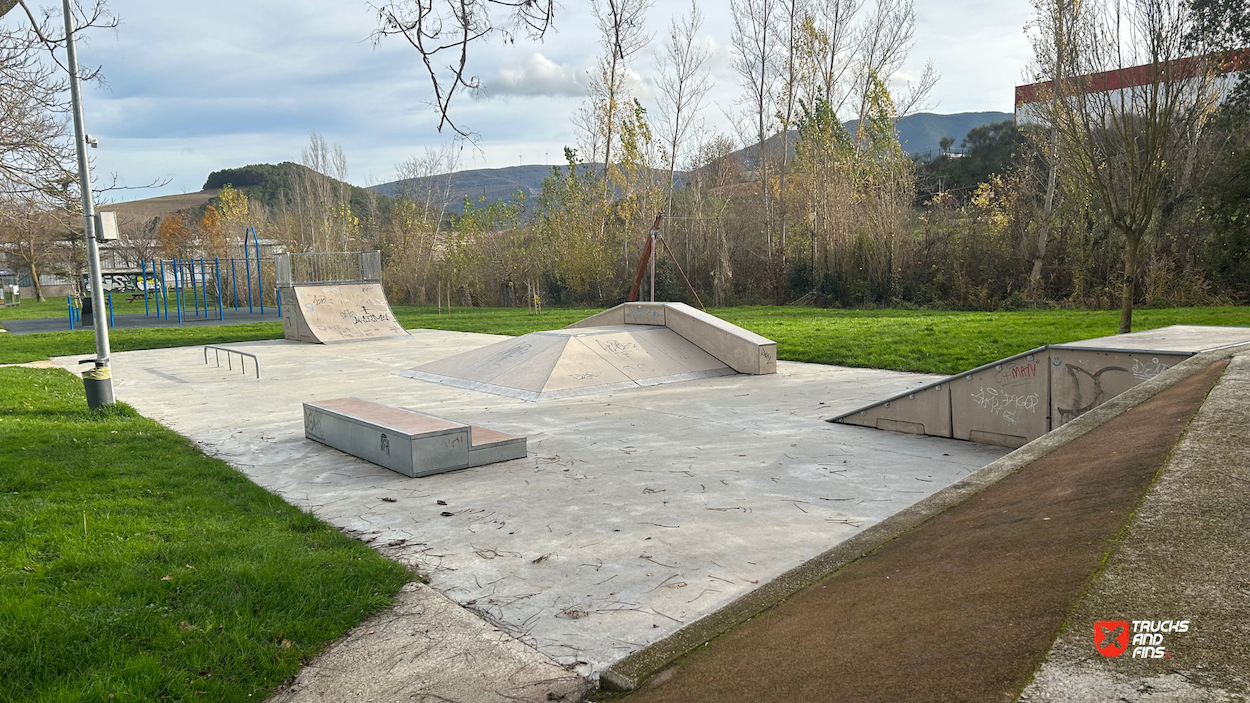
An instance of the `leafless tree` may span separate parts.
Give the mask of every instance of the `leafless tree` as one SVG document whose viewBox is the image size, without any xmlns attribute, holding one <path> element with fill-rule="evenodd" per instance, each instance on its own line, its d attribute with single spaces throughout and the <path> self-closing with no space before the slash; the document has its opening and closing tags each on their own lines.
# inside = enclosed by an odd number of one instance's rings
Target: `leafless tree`
<svg viewBox="0 0 1250 703">
<path fill-rule="evenodd" d="M 645 14 L 652 4 L 652 0 L 592 0 L 591 4 L 600 32 L 600 40 L 604 53 L 600 61 L 600 75 L 596 80 L 603 99 L 602 128 L 604 132 L 604 175 L 607 176 L 611 163 L 613 143 L 619 107 L 625 102 L 625 84 L 627 62 L 650 42 L 650 38 L 645 31 Z"/>
<path fill-rule="evenodd" d="M 698 44 L 696 36 L 702 26 L 703 18 L 696 1 L 692 0 L 689 16 L 673 19 L 665 45 L 665 51 L 659 61 L 659 131 L 668 152 L 668 212 L 672 210 L 672 194 L 677 163 L 694 121 L 693 117 L 701 111 L 713 81 L 706 69 L 710 58 L 709 48 Z"/>
<path fill-rule="evenodd" d="M 771 260 L 773 247 L 771 202 L 768 185 L 768 156 L 765 144 L 775 126 L 773 119 L 775 114 L 776 50 L 773 42 L 778 0 L 731 0 L 731 12 L 733 20 L 732 42 L 735 54 L 732 65 L 741 78 L 744 92 L 741 102 L 751 124 L 755 146 L 752 155 L 753 167 L 759 172 L 766 250 L 766 257 Z"/>
<path fill-rule="evenodd" d="M 859 62 L 855 77 L 854 90 L 859 102 L 857 116 L 861 123 L 867 116 L 874 76 L 887 85 L 902 68 L 914 43 L 915 15 L 913 0 L 876 0 L 875 5 L 860 29 L 858 38 Z M 893 96 L 897 120 L 921 109 L 939 78 L 930 60 L 920 77 L 910 85 L 906 94 Z"/>
<path fill-rule="evenodd" d="M 36 196 L 7 196 L 0 200 L 0 250 L 12 266 L 30 276 L 37 301 L 45 300 L 40 276 L 50 273 L 67 273 L 66 266 L 78 235 L 68 224 L 67 211 L 51 207 L 45 198 Z"/>
<path fill-rule="evenodd" d="M 480 90 L 480 80 L 468 73 L 470 46 L 498 34 L 505 42 L 512 43 L 521 35 L 541 39 L 552 25 L 555 11 L 555 0 L 398 0 L 377 6 L 370 6 L 377 15 L 378 26 L 373 35 L 375 44 L 390 36 L 401 36 L 418 51 L 434 93 L 433 105 L 439 115 L 439 132 L 445 125 L 463 137 L 471 137 L 470 131 L 457 125 L 450 115 L 451 104 L 456 92 Z"/>
<path fill-rule="evenodd" d="M 1160 225 L 1167 202 L 1189 186 L 1200 133 L 1215 107 L 1214 70 L 1201 47 L 1191 42 L 1195 20 L 1189 0 L 1101 0 L 1065 6 L 1060 13 L 1049 11 L 1050 2 L 1039 2 L 1039 28 L 1060 16 L 1069 25 L 1040 30 L 1035 45 L 1035 74 L 1040 81 L 1056 75 L 1062 80 L 1050 86 L 1058 98 L 1037 103 L 1043 122 L 1056 131 L 1065 176 L 1074 180 L 1074 185 L 1094 196 L 1109 226 L 1125 238 L 1120 332 L 1130 333 L 1141 240 Z M 1057 33 L 1064 37 L 1058 52 L 1046 37 Z"/>
</svg>

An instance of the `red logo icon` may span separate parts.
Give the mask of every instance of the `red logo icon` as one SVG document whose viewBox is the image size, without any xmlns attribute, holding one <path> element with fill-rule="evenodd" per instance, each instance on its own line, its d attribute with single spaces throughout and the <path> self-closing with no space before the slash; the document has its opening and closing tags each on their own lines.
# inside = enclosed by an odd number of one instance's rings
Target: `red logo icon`
<svg viewBox="0 0 1250 703">
<path fill-rule="evenodd" d="M 1110 658 L 1118 657 L 1127 650 L 1129 638 L 1129 621 L 1095 621 L 1095 642 L 1097 651 L 1104 656 Z"/>
</svg>

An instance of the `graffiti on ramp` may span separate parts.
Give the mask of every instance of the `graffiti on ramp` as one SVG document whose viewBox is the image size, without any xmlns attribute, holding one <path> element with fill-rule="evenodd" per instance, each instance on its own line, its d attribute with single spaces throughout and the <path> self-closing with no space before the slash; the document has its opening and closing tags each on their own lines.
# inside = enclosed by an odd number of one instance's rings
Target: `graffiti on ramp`
<svg viewBox="0 0 1250 703">
<path fill-rule="evenodd" d="M 395 319 L 380 283 L 304 286 L 296 286 L 283 296 L 282 315 L 286 338 L 305 342 L 328 343 L 393 337 L 408 334 Z"/>
</svg>

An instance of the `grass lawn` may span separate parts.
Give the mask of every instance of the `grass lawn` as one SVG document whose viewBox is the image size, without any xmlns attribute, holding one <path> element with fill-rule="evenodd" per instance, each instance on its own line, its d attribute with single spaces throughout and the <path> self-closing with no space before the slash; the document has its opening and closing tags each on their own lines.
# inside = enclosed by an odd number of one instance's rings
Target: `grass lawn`
<svg viewBox="0 0 1250 703">
<path fill-rule="evenodd" d="M 184 438 L 120 404 L 113 413 L 88 413 L 80 380 L 63 371 L 5 368 L 0 369 L 0 701 L 259 701 L 321 649 L 367 615 L 385 607 L 411 574 L 366 546 L 261 489 L 225 463 L 205 456 Z"/>
<path fill-rule="evenodd" d="M 992 313 L 924 310 L 824 310 L 815 308 L 758 306 L 709 309 L 715 315 L 777 341 L 779 358 L 785 360 L 951 374 L 1042 345 L 1115 334 L 1118 328 L 1119 311 L 1031 310 Z M 392 307 L 399 322 L 409 329 L 422 328 L 515 335 L 562 327 L 593 314 L 597 309 L 547 308 L 541 316 L 530 316 L 524 308 L 454 308 L 452 313 L 439 314 L 435 308 L 398 305 Z M 281 338 L 281 324 L 274 322 L 217 327 L 115 330 L 109 335 L 116 351 Z M 0 335 L 0 363 L 16 363 L 64 355 L 93 353 L 93 342 L 90 330 L 29 335 Z M 1135 331 L 1177 324 L 1250 326 L 1250 307 L 1143 309 L 1134 313 Z M 47 310 L 64 310 L 64 298 L 43 302 Z M 9 317 L 7 309 L 0 309 L 0 322 Z M 26 302 L 18 309 L 26 316 Z"/>
</svg>

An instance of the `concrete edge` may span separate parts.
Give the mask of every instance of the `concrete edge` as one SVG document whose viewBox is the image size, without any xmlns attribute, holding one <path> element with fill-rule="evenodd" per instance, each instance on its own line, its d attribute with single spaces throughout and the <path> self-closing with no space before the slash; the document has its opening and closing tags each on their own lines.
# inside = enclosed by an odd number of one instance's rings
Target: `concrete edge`
<svg viewBox="0 0 1250 703">
<path fill-rule="evenodd" d="M 1196 354 L 1152 379 L 1144 382 L 911 506 L 856 534 L 821 554 L 736 599 L 722 608 L 627 656 L 600 673 L 600 686 L 609 690 L 632 691 L 669 664 L 859 558 L 868 554 L 1022 468 L 1115 418 L 1215 362 L 1249 350 L 1250 344 L 1242 344 Z"/>
</svg>

